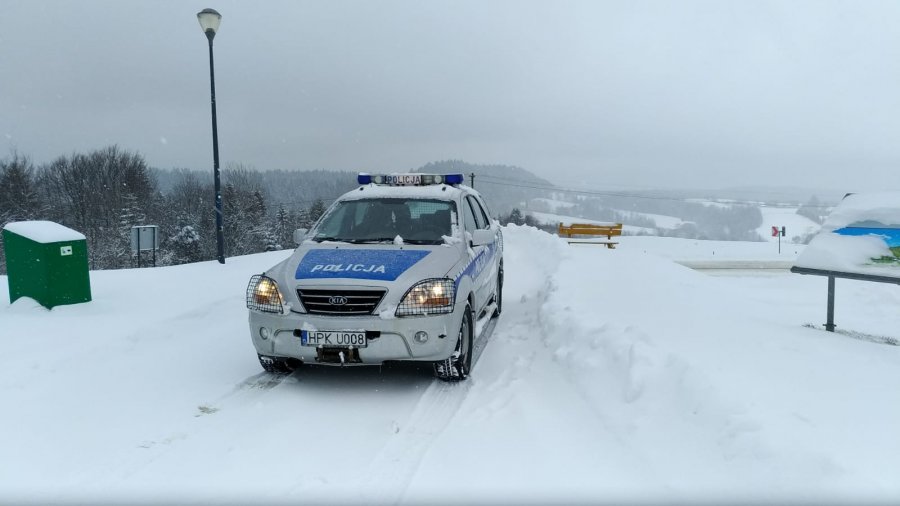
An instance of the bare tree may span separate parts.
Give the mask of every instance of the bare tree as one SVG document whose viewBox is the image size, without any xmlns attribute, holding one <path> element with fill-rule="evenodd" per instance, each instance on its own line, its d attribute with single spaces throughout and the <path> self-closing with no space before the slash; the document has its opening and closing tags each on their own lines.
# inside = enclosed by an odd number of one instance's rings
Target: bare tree
<svg viewBox="0 0 900 506">
<path fill-rule="evenodd" d="M 41 210 L 41 205 L 38 198 L 34 178 L 33 166 L 28 158 L 14 152 L 9 160 L 0 160 L 0 226 L 8 222 L 33 219 L 39 215 Z"/>
<path fill-rule="evenodd" d="M 40 217 L 42 206 L 38 198 L 34 178 L 33 166 L 28 158 L 13 151 L 11 158 L 7 160 L 0 160 L 0 228 L 13 221 L 31 220 Z M 4 274 L 6 269 L 4 248 L 0 246 L 0 274 Z"/>
<path fill-rule="evenodd" d="M 86 235 L 92 268 L 114 268 L 126 266 L 131 252 L 123 231 L 140 222 L 145 212 L 156 207 L 154 201 L 158 196 L 155 181 L 141 155 L 122 150 L 116 146 L 111 146 L 86 154 L 75 153 L 68 157 L 63 156 L 40 169 L 38 179 L 43 197 L 53 204 L 49 218 L 78 230 Z M 137 214 L 133 210 L 143 210 Z"/>
</svg>

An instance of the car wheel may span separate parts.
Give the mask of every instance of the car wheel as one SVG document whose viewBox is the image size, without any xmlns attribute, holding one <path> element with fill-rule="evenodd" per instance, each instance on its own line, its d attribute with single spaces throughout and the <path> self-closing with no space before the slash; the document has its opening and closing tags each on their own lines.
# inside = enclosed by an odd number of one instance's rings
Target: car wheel
<svg viewBox="0 0 900 506">
<path fill-rule="evenodd" d="M 291 361 L 283 358 L 260 355 L 258 354 L 259 361 L 263 369 L 267 372 L 275 374 L 288 374 L 292 372 L 296 369 L 296 364 Z"/>
<path fill-rule="evenodd" d="M 463 318 L 458 335 L 457 344 L 456 348 L 449 358 L 435 363 L 434 368 L 435 376 L 439 379 L 450 382 L 460 381 L 467 378 L 471 369 L 472 359 L 472 341 L 473 335 L 472 316 L 470 306 L 467 304 L 465 308 Z"/>
</svg>

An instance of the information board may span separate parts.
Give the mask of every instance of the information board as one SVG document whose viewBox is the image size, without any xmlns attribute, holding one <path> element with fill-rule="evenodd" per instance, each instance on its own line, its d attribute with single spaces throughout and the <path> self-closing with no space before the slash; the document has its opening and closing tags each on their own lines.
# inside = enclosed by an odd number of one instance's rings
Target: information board
<svg viewBox="0 0 900 506">
<path fill-rule="evenodd" d="M 859 275 L 842 277 L 863 277 L 894 278 L 900 281 L 900 192 L 855 193 L 846 196 L 833 211 L 819 232 L 796 260 L 795 267 L 800 269 Z"/>
</svg>

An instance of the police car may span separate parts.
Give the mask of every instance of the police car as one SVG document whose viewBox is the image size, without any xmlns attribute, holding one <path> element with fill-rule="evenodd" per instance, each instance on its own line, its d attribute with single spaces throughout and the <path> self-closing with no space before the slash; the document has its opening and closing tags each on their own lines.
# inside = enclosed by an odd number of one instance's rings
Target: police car
<svg viewBox="0 0 900 506">
<path fill-rule="evenodd" d="M 463 380 L 470 374 L 476 341 L 476 323 L 498 316 L 502 310 L 503 242 L 499 223 L 490 219 L 489 211 L 479 193 L 463 184 L 463 174 L 359 174 L 360 187 L 337 198 L 310 231 L 301 228 L 294 233 L 299 246 L 289 258 L 261 274 L 252 276 L 246 292 L 251 337 L 264 370 L 286 374 L 301 364 L 376 365 L 386 361 L 416 361 L 433 363 L 436 377 L 448 381 Z"/>
</svg>

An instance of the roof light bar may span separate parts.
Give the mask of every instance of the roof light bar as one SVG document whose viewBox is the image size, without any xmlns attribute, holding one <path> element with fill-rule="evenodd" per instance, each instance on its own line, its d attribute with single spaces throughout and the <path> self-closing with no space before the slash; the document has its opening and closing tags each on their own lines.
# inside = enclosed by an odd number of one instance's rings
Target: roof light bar
<svg viewBox="0 0 900 506">
<path fill-rule="evenodd" d="M 360 185 L 374 184 L 378 185 L 401 186 L 418 186 L 444 184 L 455 185 L 464 183 L 464 176 L 461 174 L 447 174 L 443 175 L 435 174 L 420 174 L 416 173 L 398 174 L 374 175 L 366 173 L 359 173 L 357 179 Z"/>
</svg>

